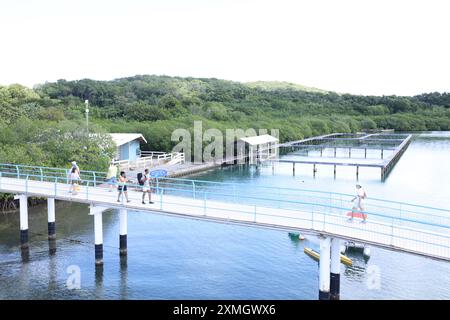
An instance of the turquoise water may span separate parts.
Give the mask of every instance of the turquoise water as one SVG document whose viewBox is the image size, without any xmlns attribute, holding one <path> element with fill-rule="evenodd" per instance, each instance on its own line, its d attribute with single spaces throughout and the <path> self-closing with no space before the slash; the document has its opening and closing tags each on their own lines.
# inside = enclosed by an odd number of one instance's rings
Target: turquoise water
<svg viewBox="0 0 450 320">
<path fill-rule="evenodd" d="M 93 217 L 88 215 L 88 208 L 84 205 L 58 203 L 56 216 L 57 230 L 56 255 L 49 255 L 47 233 L 47 214 L 45 206 L 30 209 L 30 250 L 28 262 L 23 262 L 19 247 L 19 227 L 18 214 L 0 214 L 0 299 L 316 299 L 318 295 L 318 264 L 303 253 L 304 246 L 318 248 L 318 240 L 312 236 L 301 242 L 293 240 L 285 232 L 214 223 L 130 211 L 128 221 L 128 257 L 122 260 L 118 253 L 119 222 L 117 212 L 109 211 L 104 214 L 104 265 L 102 269 L 94 268 Z M 367 261 L 357 254 L 350 257 L 355 261 L 352 267 L 341 266 L 341 299 L 450 299 L 450 264 L 422 257 L 371 247 L 371 258 Z M 360 168 L 359 180 L 370 197 L 417 203 L 450 209 L 450 133 L 436 133 L 416 134 L 413 142 L 385 181 L 381 182 L 379 169 Z M 272 173 L 272 166 L 250 167 L 228 167 L 196 175 L 195 179 L 240 183 L 249 188 L 258 185 L 316 189 L 353 194 L 356 177 L 354 168 L 338 167 L 337 178 L 333 177 L 332 167 L 319 167 L 315 179 L 312 175 L 312 165 L 296 166 L 296 175 L 292 176 L 292 165 L 279 164 Z M 77 265 L 81 272 L 81 289 L 69 290 L 66 285 L 68 266 Z M 373 286 L 373 279 L 379 277 L 379 286 Z M 362 151 L 351 155 L 365 157 Z M 379 270 L 375 275 L 370 273 L 370 269 Z M 369 153 L 370 158 L 378 155 Z"/>
</svg>

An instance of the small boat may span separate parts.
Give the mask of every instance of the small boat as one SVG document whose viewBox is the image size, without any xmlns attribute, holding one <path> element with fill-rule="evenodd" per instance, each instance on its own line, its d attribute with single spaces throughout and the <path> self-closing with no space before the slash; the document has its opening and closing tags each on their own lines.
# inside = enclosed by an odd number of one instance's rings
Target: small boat
<svg viewBox="0 0 450 320">
<path fill-rule="evenodd" d="M 300 240 L 305 240 L 305 238 L 302 234 L 294 232 L 289 232 L 289 236 L 291 239 Z"/>
<path fill-rule="evenodd" d="M 311 248 L 306 248 L 305 246 L 304 251 L 305 253 L 312 258 L 317 261 L 321 260 L 320 259 L 320 253 L 316 251 Z M 348 266 L 352 266 L 353 263 L 351 259 L 346 256 L 342 254 L 340 254 L 340 262 Z"/>
<path fill-rule="evenodd" d="M 346 241 L 344 245 L 341 245 L 341 246 L 340 250 L 342 254 L 346 253 L 347 251 L 358 252 L 362 253 L 365 258 L 370 258 L 371 252 L 370 247 L 364 244 L 358 243 L 351 241 Z"/>
</svg>

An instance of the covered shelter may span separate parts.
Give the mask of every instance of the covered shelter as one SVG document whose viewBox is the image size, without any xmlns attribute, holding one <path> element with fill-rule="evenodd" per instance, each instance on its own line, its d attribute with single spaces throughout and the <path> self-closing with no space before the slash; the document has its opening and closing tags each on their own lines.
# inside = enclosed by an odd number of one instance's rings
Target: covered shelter
<svg viewBox="0 0 450 320">
<path fill-rule="evenodd" d="M 141 156 L 141 152 L 140 145 L 141 142 L 147 143 L 147 141 L 142 134 L 136 133 L 111 133 L 110 135 L 117 148 L 116 154 L 115 156 L 115 160 L 135 160 Z"/>
<path fill-rule="evenodd" d="M 241 138 L 240 140 L 244 142 L 246 146 L 246 150 L 248 151 L 248 155 L 249 163 L 252 164 L 256 161 L 263 161 L 277 156 L 276 146 L 278 145 L 279 140 L 275 137 L 268 134 L 261 135 Z"/>
</svg>

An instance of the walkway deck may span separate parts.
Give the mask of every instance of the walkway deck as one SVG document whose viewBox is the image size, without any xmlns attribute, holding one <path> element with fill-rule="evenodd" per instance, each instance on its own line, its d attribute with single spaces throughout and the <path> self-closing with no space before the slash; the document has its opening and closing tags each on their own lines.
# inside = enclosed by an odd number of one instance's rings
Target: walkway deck
<svg viewBox="0 0 450 320">
<path fill-rule="evenodd" d="M 286 230 L 295 230 L 310 234 L 323 235 L 370 244 L 398 251 L 408 252 L 442 260 L 450 261 L 450 216 L 446 211 L 438 219 L 444 223 L 439 223 L 401 218 L 379 214 L 369 214 L 368 223 L 348 222 L 345 209 L 330 205 L 326 206 L 316 203 L 311 203 L 311 210 L 302 210 L 289 205 L 294 201 L 273 201 L 272 205 L 254 205 L 233 201 L 210 199 L 211 195 L 208 191 L 194 190 L 192 195 L 186 197 L 170 194 L 171 188 L 158 186 L 159 195 L 152 194 L 154 204 L 141 205 L 141 193 L 130 188 L 129 192 L 131 203 L 116 203 L 117 193 L 101 187 L 83 186 L 77 195 L 68 194 L 69 185 L 63 183 L 6 177 L 3 174 L 0 178 L 0 192 L 23 194 L 30 196 L 47 197 L 63 200 L 89 204 L 93 206 L 120 208 L 157 214 L 162 214 L 179 217 L 207 220 L 217 222 Z"/>
</svg>

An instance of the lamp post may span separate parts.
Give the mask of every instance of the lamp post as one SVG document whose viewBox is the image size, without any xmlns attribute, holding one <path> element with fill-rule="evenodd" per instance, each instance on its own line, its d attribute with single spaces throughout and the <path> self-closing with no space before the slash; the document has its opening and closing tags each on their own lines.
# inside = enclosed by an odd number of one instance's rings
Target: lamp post
<svg viewBox="0 0 450 320">
<path fill-rule="evenodd" d="M 87 129 L 87 133 L 89 133 L 89 117 L 88 119 L 89 111 L 89 102 L 90 101 L 86 100 L 85 101 L 86 110 L 85 108 L 86 116 L 86 121 Z"/>
</svg>

